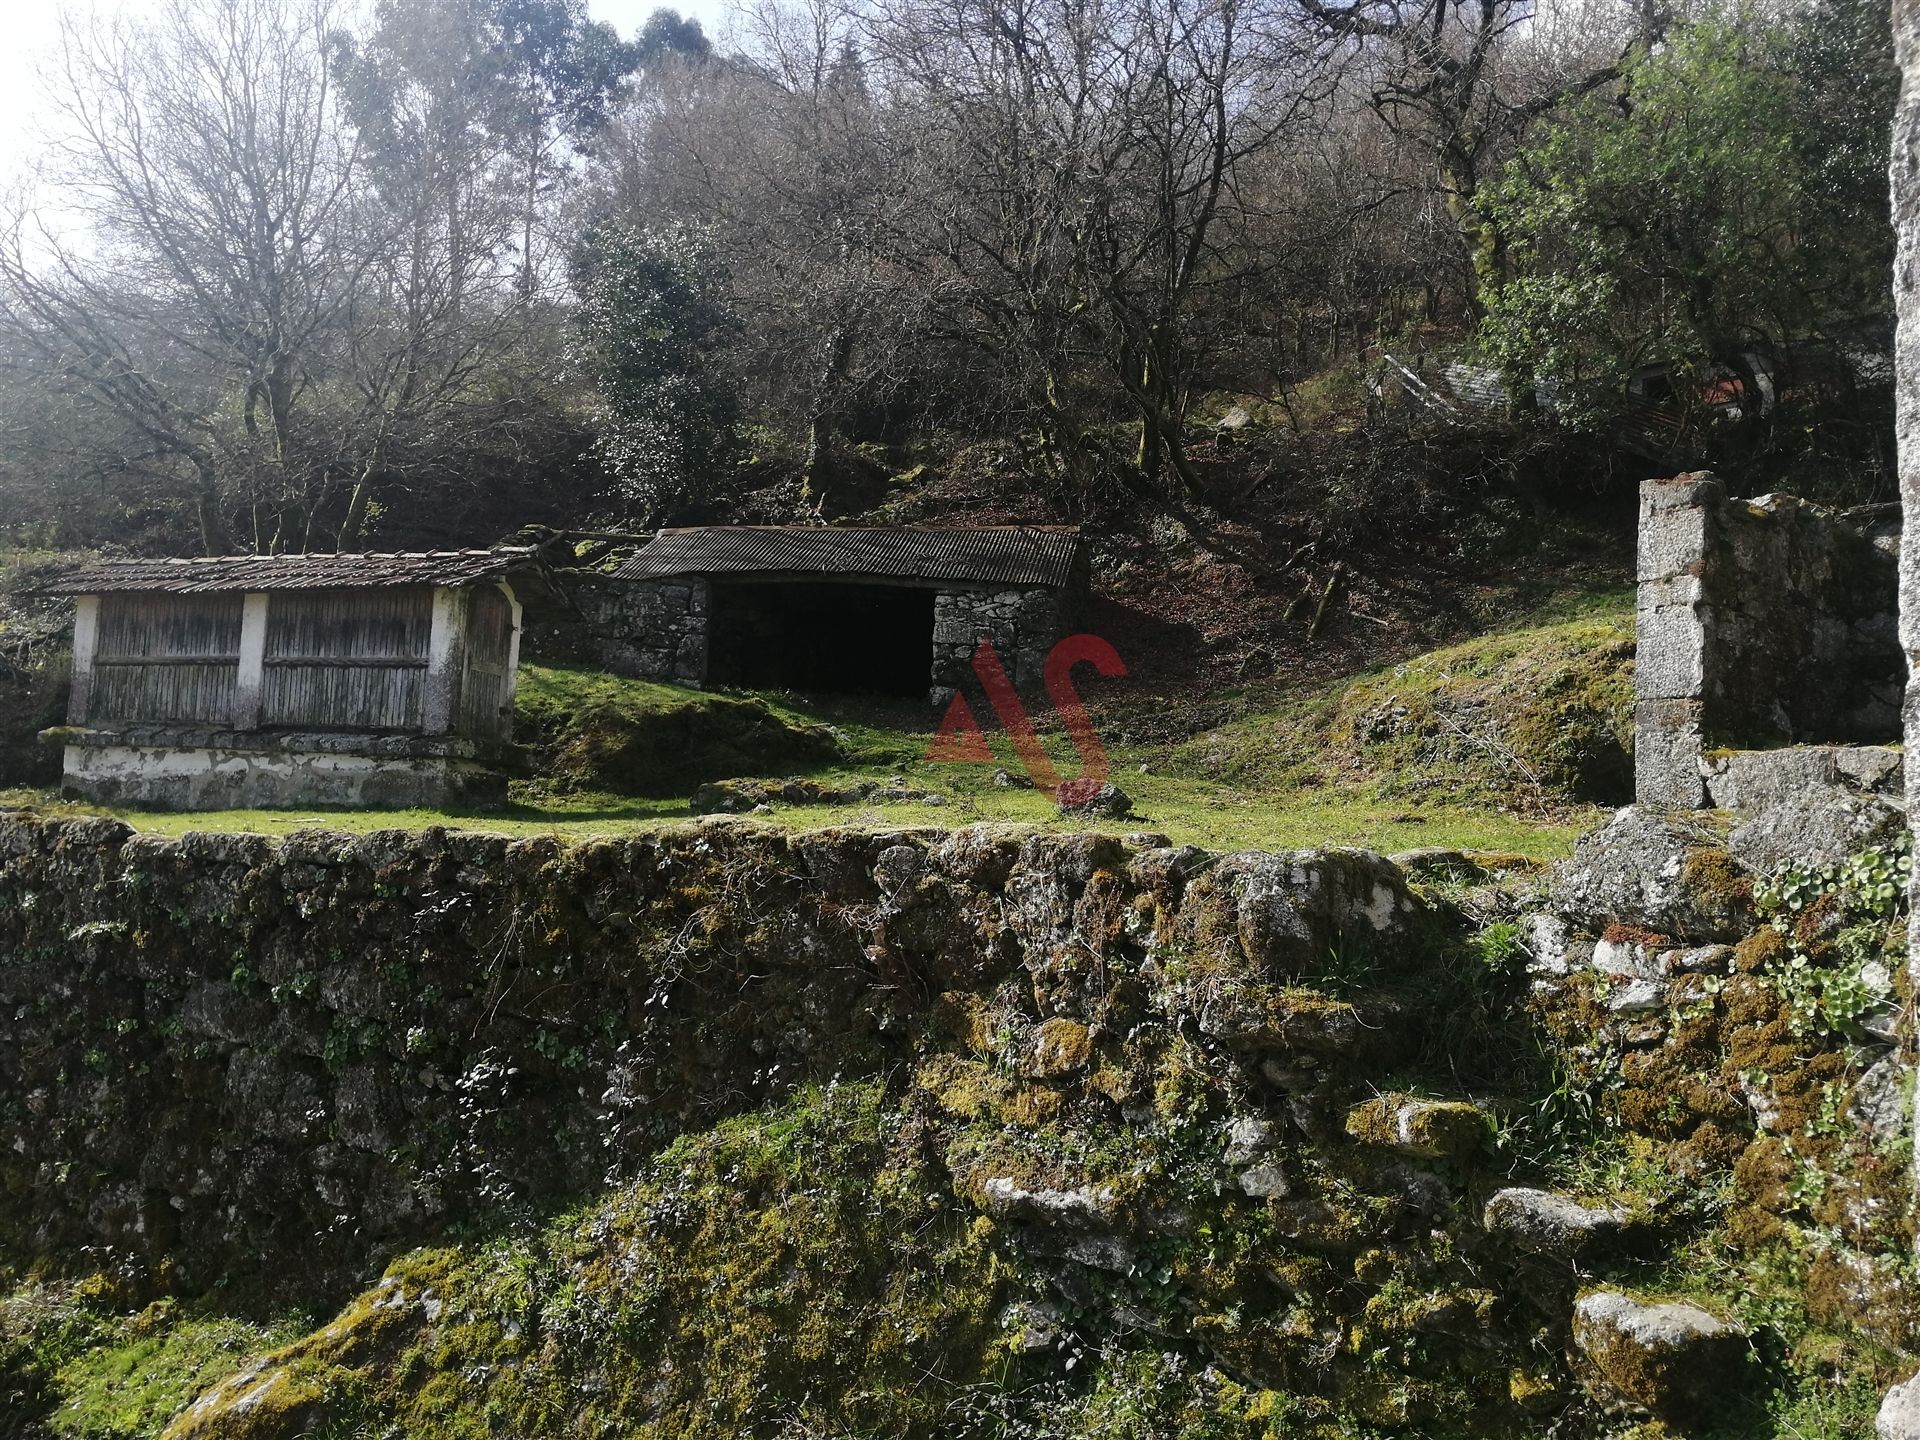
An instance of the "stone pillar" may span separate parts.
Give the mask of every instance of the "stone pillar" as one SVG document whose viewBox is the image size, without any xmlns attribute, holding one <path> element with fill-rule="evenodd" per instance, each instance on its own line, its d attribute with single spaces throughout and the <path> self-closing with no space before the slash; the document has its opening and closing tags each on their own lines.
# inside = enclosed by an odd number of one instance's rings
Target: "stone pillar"
<svg viewBox="0 0 1920 1440">
<path fill-rule="evenodd" d="M 1707 475 L 1689 475 L 1670 480 L 1651 480 L 1642 485 L 1637 578 L 1636 626 L 1635 795 L 1638 804 L 1659 810 L 1701 809 L 1707 801 L 1702 763 L 1711 638 L 1709 592 L 1713 515 L 1725 498 L 1724 486 Z"/>
<path fill-rule="evenodd" d="M 269 599 L 267 593 L 248 593 L 244 598 L 232 723 L 235 730 L 252 730 L 258 728 L 261 716 L 264 681 L 264 665 Z"/>
<path fill-rule="evenodd" d="M 1903 521 L 1899 567 L 1899 633 L 1910 676 L 1904 710 L 1904 726 L 1908 754 L 1920 743 L 1920 0 L 1893 0 L 1893 35 L 1903 78 L 1894 123 L 1890 172 L 1892 209 L 1898 244 L 1893 277 L 1897 324 L 1895 342 L 1896 426 Z M 1912 952 L 1920 964 L 1920 946 Z M 1920 923 L 1912 932 L 1920 939 Z"/>
<path fill-rule="evenodd" d="M 86 724 L 89 719 L 97 642 L 100 600 L 98 596 L 81 596 L 76 603 L 76 610 L 68 710 L 67 715 L 68 723 L 77 726 Z"/>
<path fill-rule="evenodd" d="M 440 588 L 434 591 L 429 644 L 428 666 L 424 686 L 422 733 L 429 735 L 452 734 L 457 718 L 460 680 L 464 669 L 468 594 L 464 589 Z"/>
<path fill-rule="evenodd" d="M 1897 239 L 1893 284 L 1897 321 L 1895 343 L 1896 425 L 1901 496 L 1904 517 L 1899 566 L 1899 631 L 1910 674 L 1903 716 L 1908 756 L 1914 755 L 1920 742 L 1920 0 L 1892 0 L 1892 30 L 1902 81 L 1894 120 L 1890 172 L 1892 210 Z M 1915 906 L 1910 919 L 1910 969 L 1920 977 L 1920 906 Z M 1913 1435 L 1920 1426 L 1900 1427 L 1900 1416 L 1883 1408 L 1878 1429 L 1883 1437 Z M 1898 1389 L 1889 1399 L 1897 1410 Z M 1910 793 L 1920 793 L 1910 781 Z"/>
</svg>

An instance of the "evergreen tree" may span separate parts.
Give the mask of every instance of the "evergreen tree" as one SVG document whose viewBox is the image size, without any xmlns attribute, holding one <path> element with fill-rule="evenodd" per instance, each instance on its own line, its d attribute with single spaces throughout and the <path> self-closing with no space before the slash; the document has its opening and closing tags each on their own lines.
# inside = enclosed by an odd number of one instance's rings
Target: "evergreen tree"
<svg viewBox="0 0 1920 1440">
<path fill-rule="evenodd" d="M 708 241 L 695 229 L 679 225 L 653 228 L 603 223 L 588 234 L 575 261 L 581 362 L 598 387 L 599 448 L 603 462 L 644 523 L 657 524 L 680 518 L 722 490 L 738 453 L 736 392 L 718 360 L 735 322 L 726 300 L 726 277 Z"/>
</svg>

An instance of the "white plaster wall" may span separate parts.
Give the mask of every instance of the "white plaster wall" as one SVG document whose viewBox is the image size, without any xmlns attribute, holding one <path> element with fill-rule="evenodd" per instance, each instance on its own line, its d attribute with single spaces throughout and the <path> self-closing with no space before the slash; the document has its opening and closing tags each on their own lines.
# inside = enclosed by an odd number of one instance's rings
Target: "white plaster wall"
<svg viewBox="0 0 1920 1440">
<path fill-rule="evenodd" d="M 355 808 L 436 808 L 501 798 L 505 786 L 492 772 L 469 762 L 439 758 L 405 759 L 308 752 L 254 752 L 201 748 L 118 746 L 67 746 L 64 759 L 64 789 L 77 796 L 97 803 L 186 810 L 328 806 Z"/>
</svg>

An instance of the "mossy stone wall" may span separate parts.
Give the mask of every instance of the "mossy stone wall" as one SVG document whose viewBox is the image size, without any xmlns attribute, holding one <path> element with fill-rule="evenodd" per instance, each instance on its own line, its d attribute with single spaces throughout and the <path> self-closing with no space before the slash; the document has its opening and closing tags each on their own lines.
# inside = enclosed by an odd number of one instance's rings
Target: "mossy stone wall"
<svg viewBox="0 0 1920 1440">
<path fill-rule="evenodd" d="M 256 1267 L 348 1275 L 391 1248 L 546 1197 L 591 1193 L 606 1175 L 680 1134 L 836 1073 L 880 1073 L 909 1052 L 908 1033 L 943 993 L 983 993 L 1024 969 L 1041 1004 L 1062 1007 L 1101 957 L 1162 937 L 1204 957 L 1205 1025 L 1338 1046 L 1340 1022 L 1361 1039 L 1349 1005 L 1330 1018 L 1268 992 L 1353 936 L 1386 947 L 1417 929 L 1418 909 L 1390 865 L 1357 852 L 1211 857 L 1144 838 L 919 832 L 787 834 L 736 821 L 578 846 L 445 831 L 152 838 L 110 820 L 53 821 L 0 819 L 0 1219 L 0 1241 L 28 1254 L 102 1245 L 197 1282 Z"/>
</svg>

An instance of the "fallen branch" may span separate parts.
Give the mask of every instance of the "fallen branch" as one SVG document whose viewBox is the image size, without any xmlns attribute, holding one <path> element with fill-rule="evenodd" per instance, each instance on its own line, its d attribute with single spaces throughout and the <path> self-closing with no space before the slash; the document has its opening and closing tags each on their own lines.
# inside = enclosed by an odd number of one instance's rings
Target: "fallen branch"
<svg viewBox="0 0 1920 1440">
<path fill-rule="evenodd" d="M 1325 618 L 1331 600 L 1344 575 L 1344 564 L 1336 561 L 1321 592 L 1305 638 L 1310 642 L 1315 639 Z"/>
</svg>

